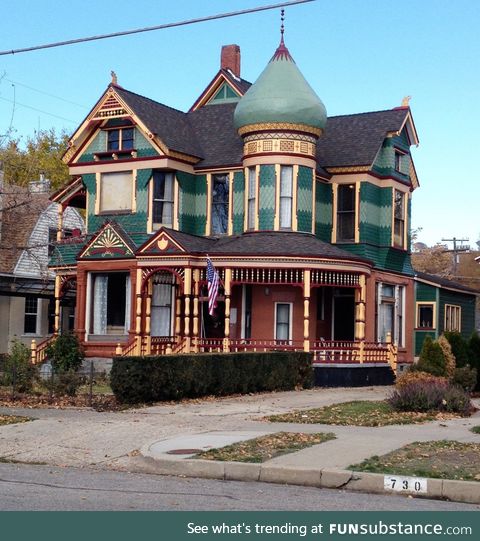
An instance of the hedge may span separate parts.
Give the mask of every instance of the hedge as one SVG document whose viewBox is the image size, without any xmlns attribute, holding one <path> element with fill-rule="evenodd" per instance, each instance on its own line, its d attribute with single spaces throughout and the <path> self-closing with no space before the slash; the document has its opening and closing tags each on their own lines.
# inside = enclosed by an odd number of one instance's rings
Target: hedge
<svg viewBox="0 0 480 541">
<path fill-rule="evenodd" d="M 313 386 L 312 354 L 304 352 L 292 352 L 276 351 L 271 352 L 221 353 L 134 357 L 114 357 L 110 376 L 112 389 L 119 402 L 133 404 L 172 400 L 210 395 L 220 396 L 236 393 L 247 393 L 278 390 L 290 390 L 298 387 L 309 388 Z"/>
</svg>

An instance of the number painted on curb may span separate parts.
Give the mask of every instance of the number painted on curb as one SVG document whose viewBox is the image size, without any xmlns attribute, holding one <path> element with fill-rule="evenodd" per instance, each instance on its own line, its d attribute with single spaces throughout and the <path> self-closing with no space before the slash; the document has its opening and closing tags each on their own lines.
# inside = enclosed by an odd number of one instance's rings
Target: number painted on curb
<svg viewBox="0 0 480 541">
<path fill-rule="evenodd" d="M 400 492 L 404 493 L 408 493 L 427 494 L 427 479 L 423 478 L 400 476 L 389 476 L 385 475 L 384 478 L 384 489 L 388 491 Z"/>
</svg>

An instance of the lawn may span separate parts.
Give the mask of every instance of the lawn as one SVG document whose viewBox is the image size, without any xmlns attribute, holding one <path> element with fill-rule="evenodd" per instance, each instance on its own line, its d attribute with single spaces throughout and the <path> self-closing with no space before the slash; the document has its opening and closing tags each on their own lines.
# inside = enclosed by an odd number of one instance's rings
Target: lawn
<svg viewBox="0 0 480 541">
<path fill-rule="evenodd" d="M 480 425 L 476 426 L 475 426 L 470 429 L 471 431 L 472 432 L 476 434 L 480 434 Z"/>
<path fill-rule="evenodd" d="M 382 456 L 374 456 L 358 464 L 350 466 L 351 470 L 379 473 L 388 473 L 411 476 L 459 480 L 480 481 L 480 443 L 463 443 L 454 441 L 442 440 L 441 441 L 415 442 Z"/>
<path fill-rule="evenodd" d="M 220 448 L 210 450 L 197 454 L 195 458 L 211 460 L 261 463 L 281 455 L 293 452 L 334 439 L 335 435 L 331 433 L 319 433 L 311 434 L 279 432 L 240 442 Z"/>
<path fill-rule="evenodd" d="M 321 408 L 295 411 L 283 414 L 274 415 L 264 418 L 269 422 L 280 422 L 310 424 L 318 424 L 364 426 L 373 427 L 400 424 L 416 424 L 439 419 L 457 418 L 458 415 L 434 412 L 397 412 L 385 401 L 351 401 L 337 404 Z"/>
</svg>

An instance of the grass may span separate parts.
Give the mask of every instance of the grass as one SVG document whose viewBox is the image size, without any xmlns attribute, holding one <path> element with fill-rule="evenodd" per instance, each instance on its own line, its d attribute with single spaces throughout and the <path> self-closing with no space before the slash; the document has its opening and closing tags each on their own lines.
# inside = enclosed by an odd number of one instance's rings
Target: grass
<svg viewBox="0 0 480 541">
<path fill-rule="evenodd" d="M 335 435 L 331 433 L 318 433 L 312 434 L 279 432 L 240 442 L 220 448 L 210 450 L 197 454 L 195 458 L 222 461 L 233 461 L 240 462 L 261 463 L 281 455 L 293 452 L 334 439 Z"/>
<path fill-rule="evenodd" d="M 0 415 L 0 426 L 19 423 L 27 422 L 31 420 L 30 418 L 26 417 L 16 416 L 4 415 Z"/>
<path fill-rule="evenodd" d="M 473 427 L 469 430 L 472 432 L 476 434 L 480 434 L 480 425 L 478 425 Z"/>
<path fill-rule="evenodd" d="M 316 409 L 302 410 L 267 417 L 266 420 L 272 422 L 280 422 L 310 424 L 323 424 L 349 426 L 367 426 L 371 427 L 401 424 L 416 424 L 434 420 L 457 417 L 456 415 L 434 412 L 397 412 L 385 401 L 350 401 Z"/>
<path fill-rule="evenodd" d="M 454 441 L 442 440 L 441 441 L 415 442 L 382 456 L 374 456 L 360 463 L 349 467 L 355 471 L 361 471 L 379 473 L 389 473 L 401 475 L 459 480 L 480 481 L 480 443 L 463 443 Z"/>
</svg>

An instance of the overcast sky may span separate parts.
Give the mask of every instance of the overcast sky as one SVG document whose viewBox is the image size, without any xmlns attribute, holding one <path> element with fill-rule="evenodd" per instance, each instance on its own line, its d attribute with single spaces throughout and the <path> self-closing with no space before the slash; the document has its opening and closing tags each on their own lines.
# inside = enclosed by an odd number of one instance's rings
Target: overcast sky
<svg viewBox="0 0 480 541">
<path fill-rule="evenodd" d="M 405 95 L 412 95 L 411 106 L 421 145 L 412 151 L 421 186 L 413 196 L 413 227 L 423 227 L 418 240 L 433 245 L 444 237 L 470 238 L 471 245 L 480 237 L 480 176 L 477 165 L 480 117 L 480 2 L 476 0 L 404 0 L 400 3 L 389 0 L 318 0 L 312 3 L 287 8 L 285 37 L 287 46 L 302 72 L 325 104 L 329 115 L 347 114 L 387 109 L 398 106 Z M 11 127 L 21 136 L 32 135 L 35 130 L 53 127 L 73 132 L 110 82 L 110 70 L 116 70 L 119 84 L 128 89 L 182 110 L 188 109 L 219 68 L 220 47 L 224 44 L 237 43 L 242 49 L 242 77 L 253 82 L 269 60 L 279 41 L 279 11 L 268 11 L 239 17 L 112 39 L 0 57 L 0 137 Z M 62 1 L 2 0 L 2 15 L 0 19 L 0 51 L 69 39 L 154 25 L 268 4 L 275 0 L 221 0 L 195 1 L 117 0 L 113 3 L 90 0 L 74 3 Z"/>
</svg>

